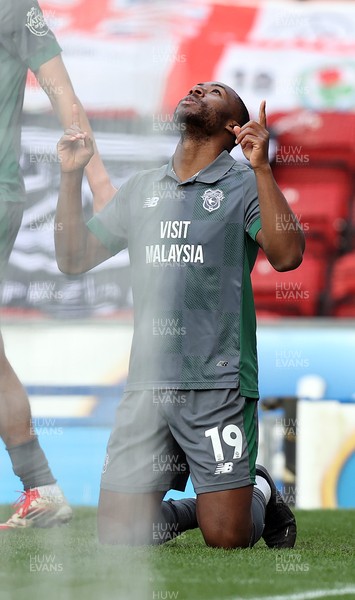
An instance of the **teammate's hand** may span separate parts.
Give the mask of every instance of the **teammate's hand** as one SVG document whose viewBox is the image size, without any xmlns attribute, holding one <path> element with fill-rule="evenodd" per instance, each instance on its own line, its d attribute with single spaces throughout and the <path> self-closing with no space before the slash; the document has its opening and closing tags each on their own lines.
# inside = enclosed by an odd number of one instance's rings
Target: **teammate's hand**
<svg viewBox="0 0 355 600">
<path fill-rule="evenodd" d="M 72 172 L 83 168 L 87 165 L 94 153 L 94 149 L 93 142 L 86 132 L 83 132 L 80 128 L 80 124 L 78 106 L 73 103 L 72 120 L 72 125 L 64 133 L 57 145 L 57 150 L 62 172 Z"/>
<path fill-rule="evenodd" d="M 245 157 L 249 160 L 253 168 L 258 168 L 269 164 L 268 156 L 269 134 L 266 128 L 266 103 L 264 99 L 260 105 L 258 121 L 250 121 L 241 127 L 237 126 L 233 128 L 234 133 L 236 136 L 236 144 L 240 144 Z"/>
</svg>

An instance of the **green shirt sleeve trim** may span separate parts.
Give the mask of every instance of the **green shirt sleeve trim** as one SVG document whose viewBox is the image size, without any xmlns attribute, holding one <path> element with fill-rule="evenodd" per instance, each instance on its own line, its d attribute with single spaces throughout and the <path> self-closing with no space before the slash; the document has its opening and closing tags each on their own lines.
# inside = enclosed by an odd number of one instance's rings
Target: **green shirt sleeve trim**
<svg viewBox="0 0 355 600">
<path fill-rule="evenodd" d="M 257 233 L 261 228 L 261 221 L 260 217 L 257 217 L 253 223 L 251 225 L 248 231 L 249 236 L 255 241 Z"/>
<path fill-rule="evenodd" d="M 36 54 L 30 57 L 28 65 L 32 72 L 36 72 L 44 64 L 56 56 L 62 53 L 62 50 L 58 43 L 54 40 L 51 46 L 41 50 Z"/>
<path fill-rule="evenodd" d="M 97 218 L 93 217 L 86 224 L 88 228 L 94 236 L 98 238 L 101 243 L 111 252 L 112 256 L 118 253 L 117 246 L 117 242 L 112 240 L 108 239 L 108 235 L 106 229 L 102 224 Z"/>
</svg>

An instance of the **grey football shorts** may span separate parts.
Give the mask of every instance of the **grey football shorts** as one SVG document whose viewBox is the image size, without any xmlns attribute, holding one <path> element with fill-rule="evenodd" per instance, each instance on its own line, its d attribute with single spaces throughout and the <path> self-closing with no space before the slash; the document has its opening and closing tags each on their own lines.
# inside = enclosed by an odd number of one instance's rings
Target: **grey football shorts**
<svg viewBox="0 0 355 600">
<path fill-rule="evenodd" d="M 21 224 L 24 207 L 24 202 L 4 202 L 0 200 L 0 282 L 3 280 L 10 255 Z"/>
<path fill-rule="evenodd" d="M 241 396 L 238 389 L 186 390 L 157 388 L 152 390 L 126 392 L 117 408 L 116 419 L 108 444 L 101 481 L 101 489 L 110 491 L 128 493 L 166 492 L 170 489 L 184 490 L 190 473 L 196 494 L 238 488 L 255 483 L 255 465 L 258 441 L 257 400 Z"/>
</svg>

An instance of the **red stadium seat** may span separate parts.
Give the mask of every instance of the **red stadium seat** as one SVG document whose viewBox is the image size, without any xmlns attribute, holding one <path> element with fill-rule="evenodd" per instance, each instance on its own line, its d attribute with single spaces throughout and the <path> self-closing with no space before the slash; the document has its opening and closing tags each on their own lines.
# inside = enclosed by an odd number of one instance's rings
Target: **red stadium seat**
<svg viewBox="0 0 355 600">
<path fill-rule="evenodd" d="M 278 140 L 276 159 L 280 164 L 302 164 L 307 163 L 313 165 L 317 162 L 322 162 L 345 165 L 350 168 L 355 168 L 355 112 L 317 112 L 304 109 L 294 111 L 271 114 L 268 119 L 268 125 Z"/>
<path fill-rule="evenodd" d="M 331 304 L 331 313 L 333 316 L 344 317 L 355 317 L 355 251 L 341 256 L 334 264 L 331 276 L 330 286 Z"/>
<path fill-rule="evenodd" d="M 352 192 L 352 179 L 348 172 L 341 169 L 310 166 L 297 167 L 293 166 L 275 166 L 273 170 L 275 178 L 294 212 L 302 224 L 307 241 L 307 251 L 316 254 L 331 254 L 343 246 L 343 234 L 346 230 L 349 217 Z M 290 224 L 281 222 L 276 224 L 278 228 L 287 228 Z"/>
<path fill-rule="evenodd" d="M 348 225 L 347 240 L 347 249 L 350 251 L 355 250 L 355 198 L 353 197 L 350 210 L 350 216 Z"/>
<path fill-rule="evenodd" d="M 318 314 L 320 298 L 325 283 L 326 261 L 312 256 L 306 256 L 298 269 L 286 272 L 277 272 L 270 264 L 261 250 L 252 272 L 252 283 L 257 314 L 273 313 L 285 316 L 314 316 Z"/>
</svg>

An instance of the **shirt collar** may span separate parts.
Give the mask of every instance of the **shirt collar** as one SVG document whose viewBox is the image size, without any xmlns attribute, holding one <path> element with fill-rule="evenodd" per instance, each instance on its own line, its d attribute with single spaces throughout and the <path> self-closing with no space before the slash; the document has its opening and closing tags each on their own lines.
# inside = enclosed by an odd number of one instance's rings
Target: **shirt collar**
<svg viewBox="0 0 355 600">
<path fill-rule="evenodd" d="M 194 181 L 211 184 L 217 181 L 230 170 L 236 162 L 225 149 L 215 160 L 197 174 L 186 181 Z M 181 182 L 174 172 L 173 169 L 173 157 L 171 157 L 168 163 L 160 168 L 157 175 L 157 180 L 161 180 L 167 175 L 179 183 Z"/>
<path fill-rule="evenodd" d="M 228 151 L 224 150 L 215 160 L 206 167 L 199 172 L 196 178 L 196 181 L 211 184 L 209 183 L 214 183 L 226 174 L 232 167 L 236 163 L 235 159 L 231 157 Z"/>
</svg>

